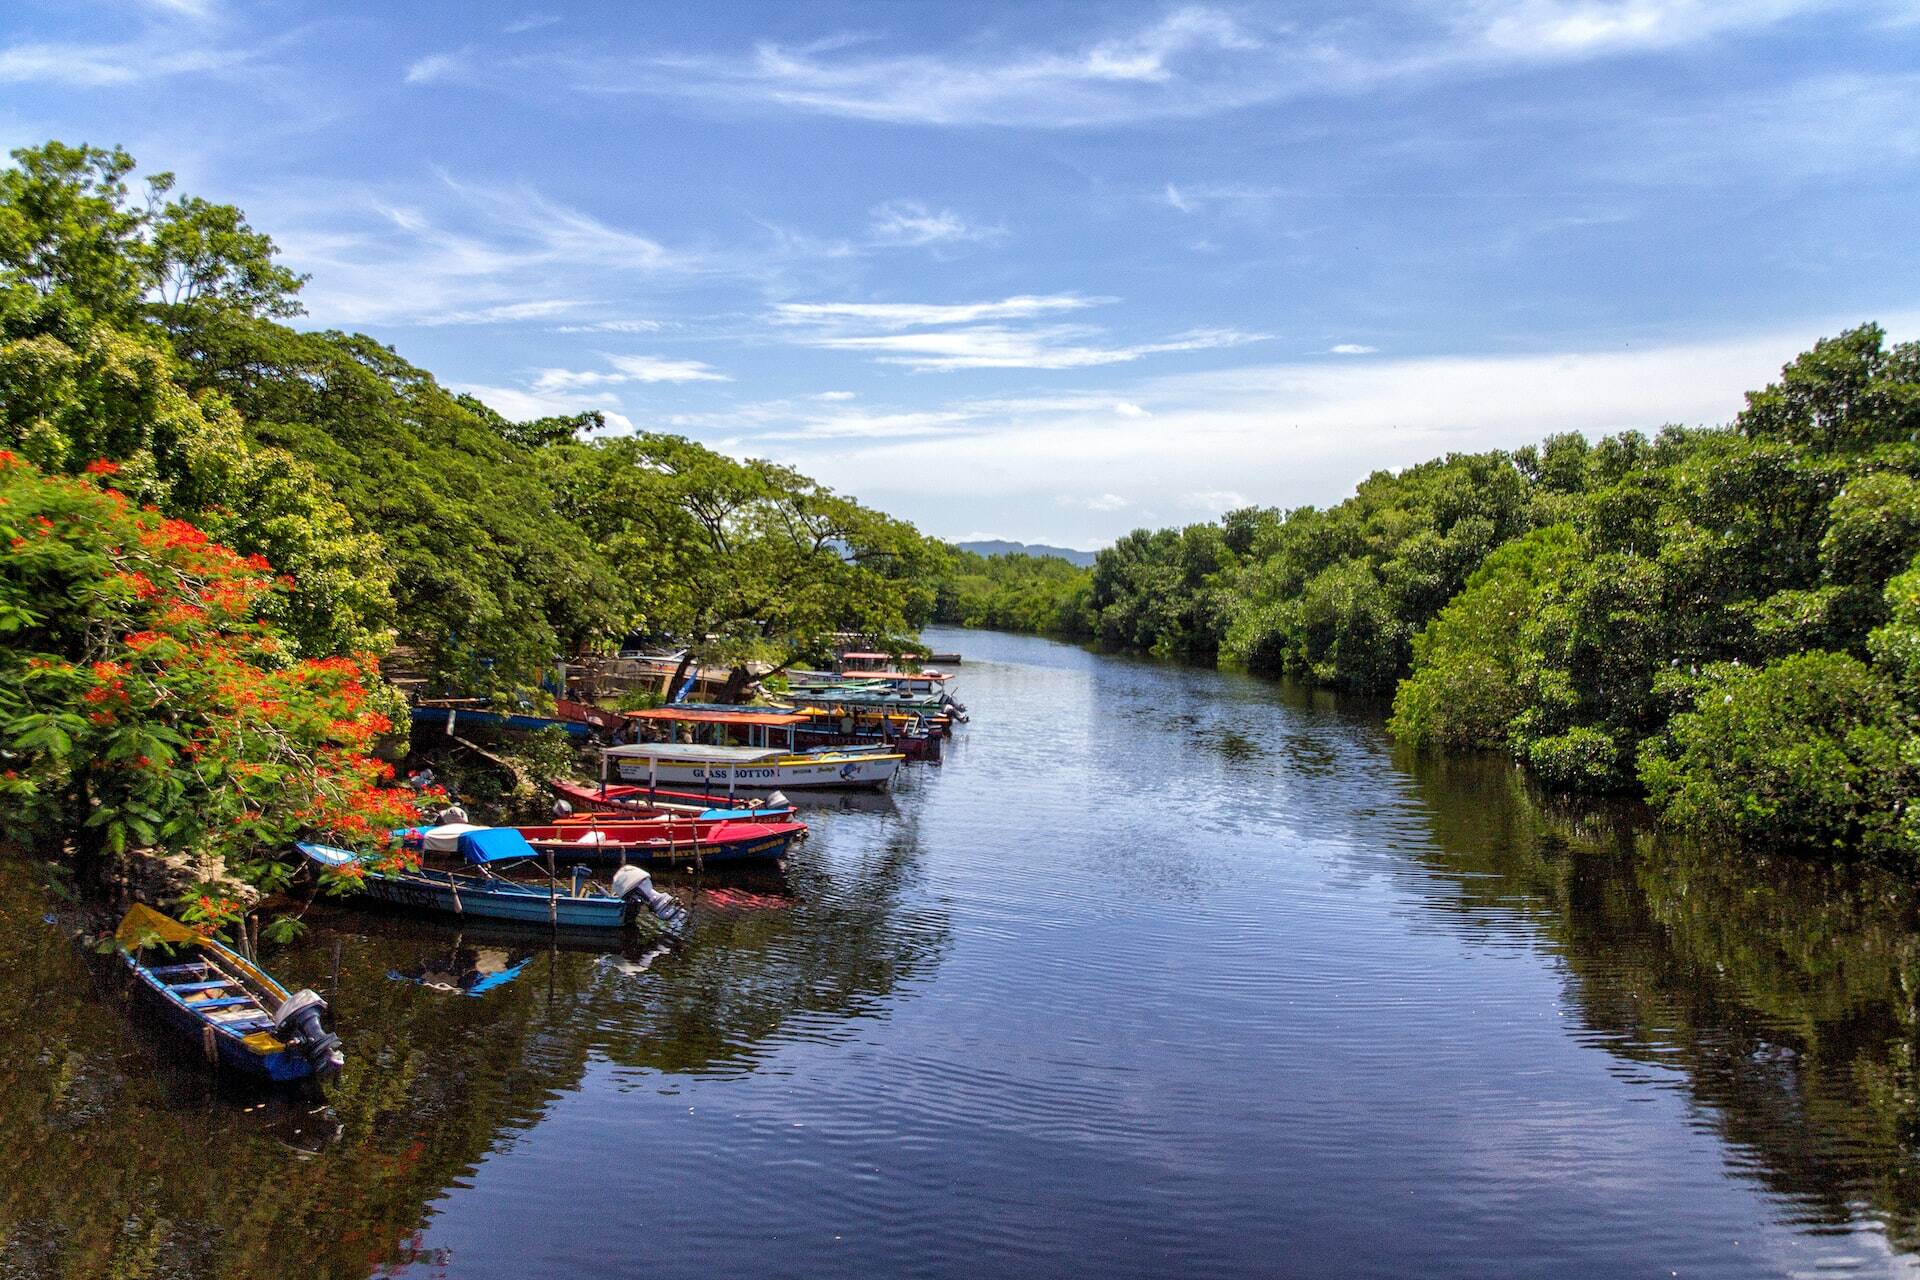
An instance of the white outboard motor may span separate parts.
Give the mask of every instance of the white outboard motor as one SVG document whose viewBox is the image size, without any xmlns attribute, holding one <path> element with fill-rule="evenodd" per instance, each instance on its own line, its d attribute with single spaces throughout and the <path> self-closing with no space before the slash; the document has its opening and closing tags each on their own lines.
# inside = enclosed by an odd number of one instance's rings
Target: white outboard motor
<svg viewBox="0 0 1920 1280">
<path fill-rule="evenodd" d="M 639 866 L 629 864 L 618 867 L 612 878 L 612 891 L 614 896 L 643 905 L 655 916 L 670 926 L 677 927 L 685 920 L 685 910 L 675 899 L 653 887 L 649 873 Z"/>
<path fill-rule="evenodd" d="M 776 789 L 766 798 L 763 808 L 791 808 L 791 803 L 784 793 Z"/>
<path fill-rule="evenodd" d="M 324 1030 L 319 1016 L 327 1007 L 325 1001 L 311 989 L 302 989 L 287 998 L 272 1014 L 275 1030 L 310 1063 L 316 1076 L 326 1080 L 336 1075 L 345 1064 L 339 1037 Z"/>
</svg>

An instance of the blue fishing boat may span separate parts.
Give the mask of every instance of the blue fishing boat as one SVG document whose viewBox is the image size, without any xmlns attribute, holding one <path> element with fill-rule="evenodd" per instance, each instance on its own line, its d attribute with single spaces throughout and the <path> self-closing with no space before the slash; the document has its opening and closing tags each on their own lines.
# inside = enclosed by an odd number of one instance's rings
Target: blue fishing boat
<svg viewBox="0 0 1920 1280">
<path fill-rule="evenodd" d="M 312 841 L 297 843 L 297 850 L 315 864 L 336 869 L 357 865 L 362 868 L 361 892 L 372 900 L 412 910 L 565 929 L 616 929 L 642 920 L 677 929 L 686 911 L 670 896 L 655 889 L 647 872 L 634 865 L 616 869 L 610 889 L 603 891 L 591 882 L 588 868 L 572 867 L 565 882 L 554 876 L 538 882 L 515 881 L 494 873 L 494 866 L 538 865 L 540 856 L 516 830 L 451 824 L 420 833 L 425 853 L 456 853 L 478 869 L 471 872 L 432 869 L 376 870 L 376 858 Z"/>
<path fill-rule="evenodd" d="M 264 1082 L 285 1083 L 336 1076 L 344 1062 L 338 1037 L 325 1031 L 320 1019 L 326 1003 L 310 989 L 292 993 L 233 950 L 150 908 L 138 904 L 130 909 L 114 934 L 119 955 L 135 978 L 134 990 L 173 1029 L 195 1041 L 208 1061 Z"/>
</svg>

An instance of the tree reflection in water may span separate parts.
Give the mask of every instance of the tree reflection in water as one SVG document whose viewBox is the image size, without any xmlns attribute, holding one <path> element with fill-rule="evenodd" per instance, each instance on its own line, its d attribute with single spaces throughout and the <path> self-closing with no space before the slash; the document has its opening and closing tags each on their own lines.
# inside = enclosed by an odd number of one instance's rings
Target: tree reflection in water
<svg viewBox="0 0 1920 1280">
<path fill-rule="evenodd" d="M 1463 915 L 1522 913 L 1566 966 L 1569 1002 L 1579 1013 L 1585 1038 L 1656 1081 L 1684 1088 L 1701 1117 L 1728 1145 L 1732 1167 L 1782 1197 L 1806 1228 L 1842 1230 L 1866 1215 L 1903 1251 L 1920 1249 L 1920 1039 L 1920 898 L 1912 884 L 1881 869 L 1824 867 L 1785 857 L 1704 849 L 1652 834 L 1636 806 L 1549 804 L 1502 760 L 1424 760 L 1399 756 L 1431 814 L 1437 851 L 1421 858 L 1454 892 L 1442 898 L 1428 876 L 1406 877 L 1438 909 Z"/>
<path fill-rule="evenodd" d="M 420 1261 L 419 1232 L 435 1199 L 472 1173 L 484 1154 L 536 1122 L 553 1099 L 576 1086 L 593 1058 L 663 1074 L 750 1072 L 783 1036 L 831 1036 L 844 1020 L 880 1016 L 908 983 L 931 972 L 950 939 L 945 914 L 908 903 L 918 874 L 910 822 L 870 859 L 830 870 L 804 852 L 785 886 L 758 881 L 701 903 L 687 942 L 665 953 L 648 936 L 608 943 L 545 940 L 344 909 L 328 910 L 301 942 L 268 957 L 284 981 L 328 992 L 350 1055 L 349 1070 L 322 1107 L 215 1083 L 156 1029 L 129 1018 L 117 984 L 71 940 L 73 929 L 46 924 L 47 896 L 31 863 L 0 857 L 0 1101 L 0 1147 L 17 1155 L 0 1188 L 0 1275 L 88 1277 L 350 1277 Z M 392 978 L 481 945 L 534 953 L 515 979 L 470 1000 Z"/>
</svg>

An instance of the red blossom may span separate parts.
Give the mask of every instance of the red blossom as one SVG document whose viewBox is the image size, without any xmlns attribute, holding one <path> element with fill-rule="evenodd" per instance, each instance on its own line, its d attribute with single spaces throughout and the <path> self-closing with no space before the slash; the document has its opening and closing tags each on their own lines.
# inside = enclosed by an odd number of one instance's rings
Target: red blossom
<svg viewBox="0 0 1920 1280">
<path fill-rule="evenodd" d="M 121 469 L 121 465 L 103 458 L 90 461 L 85 468 L 85 472 L 90 475 L 105 476 L 111 476 L 117 474 Z"/>
</svg>

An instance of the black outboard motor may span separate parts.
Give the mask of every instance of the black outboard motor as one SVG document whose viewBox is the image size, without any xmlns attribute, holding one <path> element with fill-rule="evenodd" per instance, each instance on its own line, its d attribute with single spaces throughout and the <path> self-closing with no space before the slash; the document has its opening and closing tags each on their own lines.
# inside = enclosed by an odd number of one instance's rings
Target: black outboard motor
<svg viewBox="0 0 1920 1280">
<path fill-rule="evenodd" d="M 612 878 L 612 891 L 615 896 L 645 907 L 655 916 L 670 927 L 677 928 L 685 921 L 686 911 L 675 899 L 653 887 L 649 873 L 639 866 L 629 864 L 618 867 Z"/>
<path fill-rule="evenodd" d="M 302 989 L 292 995 L 275 1010 L 272 1016 L 276 1031 L 310 1063 L 316 1076 L 324 1080 L 336 1076 L 344 1065 L 340 1038 L 324 1029 L 319 1016 L 327 1007 L 326 1002 L 311 989 Z"/>
</svg>

